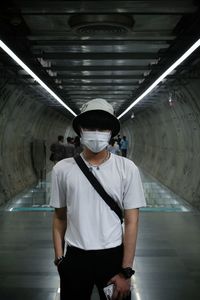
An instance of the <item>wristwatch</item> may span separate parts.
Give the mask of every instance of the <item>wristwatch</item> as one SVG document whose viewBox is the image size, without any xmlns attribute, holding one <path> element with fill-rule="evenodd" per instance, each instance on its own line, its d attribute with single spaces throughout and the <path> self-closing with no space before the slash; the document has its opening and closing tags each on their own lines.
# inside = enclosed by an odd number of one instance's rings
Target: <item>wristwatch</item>
<svg viewBox="0 0 200 300">
<path fill-rule="evenodd" d="M 128 268 L 121 268 L 120 273 L 121 274 L 127 279 L 131 278 L 131 276 L 135 274 L 135 270 L 134 270 L 130 267 L 126 267 Z"/>
<path fill-rule="evenodd" d="M 60 256 L 60 257 L 55 258 L 54 263 L 57 267 L 58 266 L 60 262 L 64 259 L 64 256 Z"/>
</svg>

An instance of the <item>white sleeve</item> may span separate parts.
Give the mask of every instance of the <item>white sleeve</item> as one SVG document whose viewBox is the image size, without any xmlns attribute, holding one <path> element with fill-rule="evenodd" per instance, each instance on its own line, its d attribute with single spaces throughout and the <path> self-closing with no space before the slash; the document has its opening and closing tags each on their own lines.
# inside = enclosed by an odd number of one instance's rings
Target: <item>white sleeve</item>
<svg viewBox="0 0 200 300">
<path fill-rule="evenodd" d="M 142 207 L 146 206 L 146 200 L 145 200 L 143 188 L 141 179 L 140 174 L 138 169 L 135 165 L 131 165 L 126 175 L 124 187 L 124 198 L 123 196 L 124 209 L 129 209 Z"/>
<path fill-rule="evenodd" d="M 50 206 L 57 208 L 66 207 L 66 195 L 65 190 L 64 181 L 62 178 L 62 174 L 57 174 L 54 168 L 53 168 L 52 172 L 51 183 L 51 193 L 50 202 Z"/>
</svg>

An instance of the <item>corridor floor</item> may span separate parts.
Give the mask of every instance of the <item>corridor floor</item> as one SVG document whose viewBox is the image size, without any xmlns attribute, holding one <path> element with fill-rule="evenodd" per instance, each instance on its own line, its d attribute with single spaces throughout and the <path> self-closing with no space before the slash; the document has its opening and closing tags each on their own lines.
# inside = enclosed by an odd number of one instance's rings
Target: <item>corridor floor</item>
<svg viewBox="0 0 200 300">
<path fill-rule="evenodd" d="M 200 212 L 193 209 L 184 201 L 150 177 L 142 173 L 143 183 L 148 204 L 147 208 L 141 209 L 138 241 L 134 267 L 136 271 L 134 278 L 134 289 L 132 293 L 132 300 L 200 300 L 200 294 L 199 286 L 200 282 Z M 0 251 L 0 300 L 59 300 L 58 290 L 59 280 L 56 269 L 52 262 L 54 256 L 51 238 L 51 227 L 52 209 L 48 207 L 49 180 L 45 183 L 41 183 L 36 187 L 14 198 L 5 206 L 0 208 L 0 234 L 1 238 Z M 99 300 L 95 288 L 91 300 Z"/>
</svg>

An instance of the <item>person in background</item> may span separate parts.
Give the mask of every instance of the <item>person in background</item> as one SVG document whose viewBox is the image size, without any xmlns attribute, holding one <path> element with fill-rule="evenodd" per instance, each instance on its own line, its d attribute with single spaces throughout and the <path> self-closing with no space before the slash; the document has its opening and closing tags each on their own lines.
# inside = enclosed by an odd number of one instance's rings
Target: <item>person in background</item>
<svg viewBox="0 0 200 300">
<path fill-rule="evenodd" d="M 71 137 L 67 137 L 67 143 L 65 145 L 65 158 L 73 157 L 74 156 L 74 152 L 75 148 L 73 142 L 72 144 L 72 139 Z"/>
<path fill-rule="evenodd" d="M 123 136 L 123 137 L 120 143 L 120 149 L 123 157 L 126 157 L 127 156 L 128 144 L 128 139 L 127 141 L 126 136 Z"/>
<path fill-rule="evenodd" d="M 108 147 L 107 148 L 108 151 L 114 154 L 119 155 L 120 155 L 120 149 L 118 144 L 114 138 L 112 138 L 109 143 Z"/>
<path fill-rule="evenodd" d="M 52 144 L 51 144 L 50 148 L 51 152 L 50 160 L 54 162 L 55 163 L 56 163 L 61 160 L 65 158 L 65 152 L 64 137 L 61 135 L 60 134 L 57 138 L 57 142 L 56 142 Z"/>
<path fill-rule="evenodd" d="M 117 136 L 117 144 L 119 145 L 119 149 L 120 147 L 121 137 L 119 133 Z"/>
<path fill-rule="evenodd" d="M 124 215 L 124 231 L 119 217 L 101 197 L 79 167 L 74 158 L 67 158 L 55 165 L 52 172 L 52 188 L 50 205 L 55 208 L 53 219 L 53 239 L 55 255 L 54 263 L 57 267 L 60 277 L 60 300 L 90 300 L 94 285 L 97 286 L 101 300 L 107 300 L 103 290 L 109 283 L 114 286 L 112 299 L 125 300 L 131 300 L 130 285 L 130 279 L 134 272 L 132 268 L 135 254 L 139 215 L 139 208 L 146 205 L 139 171 L 136 165 L 129 159 L 110 153 L 107 148 L 109 142 L 120 130 L 119 120 L 115 117 L 113 108 L 105 99 L 97 98 L 84 104 L 79 115 L 75 117 L 72 124 L 75 131 L 81 138 L 81 142 L 84 147 L 81 157 L 88 168 L 98 180 Z"/>
<path fill-rule="evenodd" d="M 77 135 L 74 139 L 74 148 L 75 146 L 74 151 L 74 155 L 76 155 L 80 154 L 83 150 L 83 146 L 81 144 L 79 135 L 78 137 Z"/>
</svg>

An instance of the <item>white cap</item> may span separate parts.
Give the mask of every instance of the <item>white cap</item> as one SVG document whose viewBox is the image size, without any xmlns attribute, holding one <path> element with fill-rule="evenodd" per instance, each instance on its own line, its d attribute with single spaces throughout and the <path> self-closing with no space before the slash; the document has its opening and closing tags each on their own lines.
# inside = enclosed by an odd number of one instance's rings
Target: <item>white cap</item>
<svg viewBox="0 0 200 300">
<path fill-rule="evenodd" d="M 81 113 L 82 113 L 93 110 L 102 110 L 107 112 L 111 114 L 112 115 L 114 115 L 114 110 L 111 104 L 110 104 L 104 99 L 100 98 L 96 98 L 84 104 L 83 105 L 81 108 Z"/>
<path fill-rule="evenodd" d="M 90 113 L 95 110 L 103 111 L 107 114 L 109 114 L 109 116 L 112 120 L 113 124 L 113 127 L 112 136 L 114 136 L 118 133 L 120 129 L 120 125 L 119 120 L 115 117 L 114 112 L 114 110 L 111 104 L 106 101 L 105 99 L 100 98 L 96 98 L 84 104 L 83 105 L 81 108 L 81 113 L 73 119 L 73 124 L 72 124 L 75 131 L 79 136 L 80 134 L 80 130 L 79 126 L 80 120 L 84 119 L 82 118 L 87 118 L 87 114 Z"/>
</svg>

